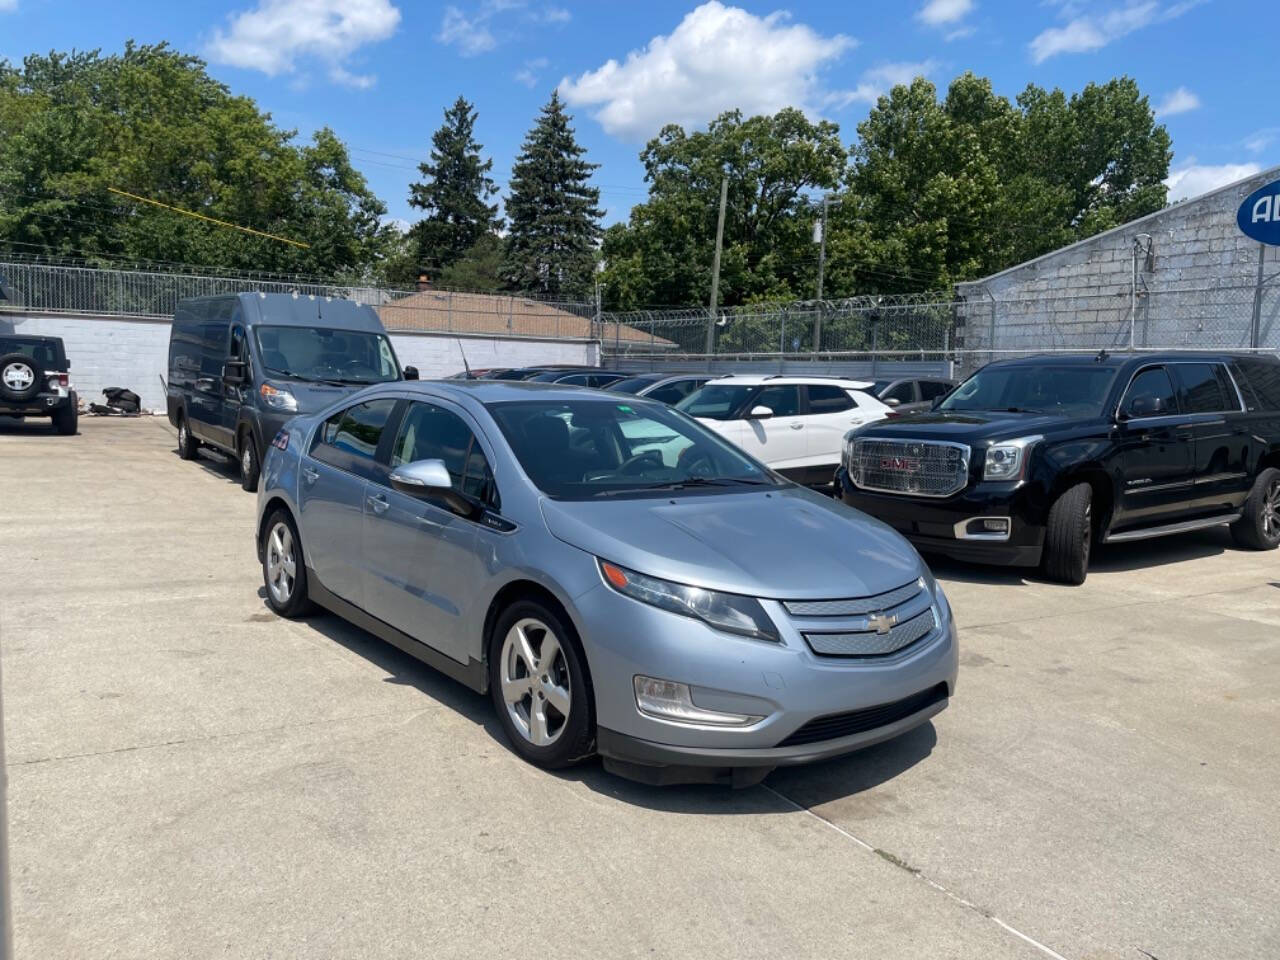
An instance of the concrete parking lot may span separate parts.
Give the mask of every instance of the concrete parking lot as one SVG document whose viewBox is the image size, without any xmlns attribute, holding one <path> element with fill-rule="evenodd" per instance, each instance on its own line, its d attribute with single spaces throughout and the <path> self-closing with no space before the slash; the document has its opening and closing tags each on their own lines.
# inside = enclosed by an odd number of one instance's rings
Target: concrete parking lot
<svg viewBox="0 0 1280 960">
<path fill-rule="evenodd" d="M 164 418 L 82 421 L 80 437 L 54 437 L 43 424 L 0 427 L 0 614 L 17 956 L 21 958 L 389 957 L 851 957 L 1276 958 L 1280 943 L 1280 555 L 1237 552 L 1223 530 L 1101 550 L 1084 587 L 1054 586 L 1010 572 L 936 563 L 962 627 L 962 676 L 950 710 L 906 737 L 832 763 L 775 773 L 752 789 L 639 787 L 592 765 L 555 777 L 528 767 L 505 748 L 488 702 L 332 616 L 286 623 L 265 608 L 252 540 L 254 498 L 238 489 L 232 465 L 205 453 L 198 465 L 180 461 Z"/>
</svg>

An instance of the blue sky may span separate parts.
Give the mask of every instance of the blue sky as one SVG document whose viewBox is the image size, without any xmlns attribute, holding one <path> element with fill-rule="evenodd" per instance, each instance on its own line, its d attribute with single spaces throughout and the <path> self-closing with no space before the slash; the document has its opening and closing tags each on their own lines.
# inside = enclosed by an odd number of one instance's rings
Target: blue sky
<svg viewBox="0 0 1280 960">
<path fill-rule="evenodd" d="M 1274 110 L 1274 0 L 902 0 L 754 2 L 645 0 L 458 0 L 447 4 L 382 0 L 136 0 L 128 5 L 48 0 L 0 0 L 0 56 L 16 61 L 33 50 L 120 49 L 126 40 L 161 41 L 207 58 L 213 74 L 303 135 L 325 124 L 334 128 L 395 219 L 414 220 L 406 189 L 446 106 L 462 93 L 479 108 L 478 134 L 502 186 L 535 113 L 557 86 L 571 106 L 580 140 L 600 167 L 595 178 L 611 223 L 645 197 L 638 150 L 663 122 L 701 124 L 725 108 L 768 113 L 790 103 L 839 123 L 847 142 L 879 93 L 895 82 L 923 72 L 941 87 L 966 68 L 991 78 L 998 92 L 1013 97 L 1029 82 L 1072 90 L 1128 72 L 1151 97 L 1174 140 L 1171 196 L 1191 195 L 1280 162 L 1280 118 Z"/>
</svg>

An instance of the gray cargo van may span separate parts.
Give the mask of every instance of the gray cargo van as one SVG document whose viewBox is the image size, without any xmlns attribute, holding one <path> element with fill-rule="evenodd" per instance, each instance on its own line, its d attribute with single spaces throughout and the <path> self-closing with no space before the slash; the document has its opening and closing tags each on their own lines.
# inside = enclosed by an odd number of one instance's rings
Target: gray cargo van
<svg viewBox="0 0 1280 960">
<path fill-rule="evenodd" d="M 171 329 L 167 407 L 169 421 L 177 428 L 179 455 L 194 460 L 203 445 L 237 458 L 243 489 L 255 491 L 266 447 L 290 417 L 317 410 L 348 393 L 373 383 L 418 378 L 415 367 L 401 368 L 390 341 L 374 308 L 354 301 L 293 294 L 242 293 L 180 300 Z"/>
</svg>

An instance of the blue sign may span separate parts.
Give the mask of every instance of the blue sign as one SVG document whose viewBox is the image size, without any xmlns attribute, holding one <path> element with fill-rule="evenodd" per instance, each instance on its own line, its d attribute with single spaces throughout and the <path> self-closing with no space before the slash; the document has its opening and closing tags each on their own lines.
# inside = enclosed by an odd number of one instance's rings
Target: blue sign
<svg viewBox="0 0 1280 960">
<path fill-rule="evenodd" d="M 1241 231 L 1251 238 L 1265 244 L 1280 246 L 1280 180 L 1270 183 L 1251 193 L 1243 202 L 1238 211 L 1237 222 Z"/>
</svg>

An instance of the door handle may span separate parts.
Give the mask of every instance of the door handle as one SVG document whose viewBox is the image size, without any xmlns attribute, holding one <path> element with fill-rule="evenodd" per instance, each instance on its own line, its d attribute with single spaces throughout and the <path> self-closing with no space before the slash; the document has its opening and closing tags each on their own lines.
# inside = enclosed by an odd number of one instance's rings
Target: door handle
<svg viewBox="0 0 1280 960">
<path fill-rule="evenodd" d="M 793 430 L 799 430 L 803 428 L 803 423 L 794 422 L 789 426 Z"/>
<path fill-rule="evenodd" d="M 305 482 L 309 485 L 314 484 L 319 478 L 319 472 L 310 467 L 303 467 L 302 472 Z"/>
<path fill-rule="evenodd" d="M 419 515 L 417 519 L 419 524 L 426 527 L 441 528 L 446 525 L 442 522 L 435 519 L 428 515 Z"/>
<path fill-rule="evenodd" d="M 384 495 L 378 494 L 367 498 L 367 503 L 375 514 L 382 515 L 389 507 L 389 502 Z"/>
</svg>

